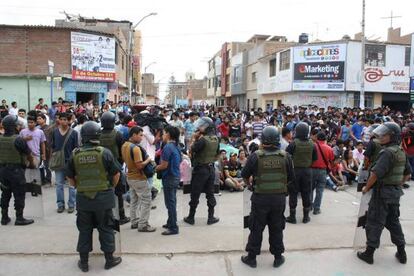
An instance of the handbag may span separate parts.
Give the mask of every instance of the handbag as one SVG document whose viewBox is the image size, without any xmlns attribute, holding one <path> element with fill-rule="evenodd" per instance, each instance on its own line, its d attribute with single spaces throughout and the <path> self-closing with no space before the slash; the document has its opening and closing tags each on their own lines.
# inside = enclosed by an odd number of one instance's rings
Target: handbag
<svg viewBox="0 0 414 276">
<path fill-rule="evenodd" d="M 66 145 L 69 138 L 72 133 L 72 129 L 69 129 L 68 133 L 67 133 L 61 150 L 60 150 L 53 152 L 52 153 L 50 161 L 49 168 L 54 171 L 63 169 L 65 166 L 65 157 L 64 150 Z"/>
<path fill-rule="evenodd" d="M 151 161 L 143 168 L 143 172 L 146 177 L 149 178 L 153 177 L 155 173 L 155 167 L 153 162 Z M 144 148 L 141 147 L 141 146 L 131 143 L 130 146 L 130 155 L 132 160 L 135 161 L 134 158 L 133 149 L 136 145 L 137 146 L 139 147 L 141 151 L 142 159 L 144 162 L 148 157 L 148 155 Z"/>
<path fill-rule="evenodd" d="M 326 169 L 327 174 L 329 174 L 331 171 L 331 166 L 327 161 L 319 144 L 320 143 L 316 143 L 318 147 L 321 154 L 323 160 L 327 168 Z"/>
</svg>

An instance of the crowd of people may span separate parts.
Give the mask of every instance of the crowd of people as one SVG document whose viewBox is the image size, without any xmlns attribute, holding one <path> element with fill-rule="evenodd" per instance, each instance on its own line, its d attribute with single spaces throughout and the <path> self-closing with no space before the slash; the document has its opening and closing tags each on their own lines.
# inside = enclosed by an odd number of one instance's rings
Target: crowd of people
<svg viewBox="0 0 414 276">
<path fill-rule="evenodd" d="M 269 126 L 275 127 L 280 135 L 277 147 L 293 157 L 295 179 L 288 188 L 290 214 L 285 222 L 296 223 L 297 195 L 301 194 L 304 211 L 303 223 L 310 222 L 309 212 L 313 210 L 313 215 L 320 215 L 323 192 L 326 187 L 336 192 L 366 180 L 362 175 L 368 168 L 373 155 L 379 153 L 372 146 L 373 130 L 385 122 L 395 122 L 402 130 L 402 146 L 412 167 L 414 166 L 414 154 L 411 145 L 414 141 L 414 110 L 404 113 L 386 107 L 370 109 L 305 106 L 281 106 L 276 109 L 243 111 L 236 108 L 219 108 L 212 106 L 196 108 L 178 108 L 151 106 L 142 111 L 134 109 L 129 102 L 114 103 L 108 100 L 99 106 L 91 102 L 75 104 L 60 99 L 49 108 L 42 98 L 30 112 L 19 108 L 16 102 L 12 102 L 10 108 L 4 99 L 0 108 L 0 135 L 8 136 L 3 121 L 10 127 L 10 115 L 16 116 L 16 126 L 19 143 L 26 144 L 17 151 L 30 156 L 25 163 L 25 183 L 38 182 L 42 185 L 52 184 L 52 170 L 55 175 L 57 213 L 73 213 L 77 205 L 74 156 L 76 152 L 88 147 L 93 139 L 86 139 L 81 135 L 91 129 L 90 122 L 96 122 L 102 130 L 99 134 L 100 145 L 111 151 L 116 169 L 110 176 L 120 174 L 113 184 L 119 205 L 120 224 L 131 222 L 131 228 L 143 232 L 153 232 L 157 229 L 149 224 L 152 202 L 158 191 L 153 184 L 155 177 L 162 180 L 165 203 L 169 215 L 163 235 L 178 234 L 176 203 L 176 190 L 191 183 L 194 168 L 204 157 L 194 161 L 194 154 L 206 145 L 216 146 L 216 141 L 210 137 L 209 143 L 200 143 L 199 120 L 207 117 L 214 125 L 214 137 L 218 137 L 217 150 L 213 157 L 214 183 L 221 191 L 238 192 L 250 187 L 245 176 L 249 162 L 249 157 L 262 148 L 263 131 Z M 11 194 L 23 203 L 16 207 L 16 225 L 26 225 L 34 222 L 23 217 L 24 197 L 21 192 L 3 187 L 9 180 L 3 171 L 0 177 L 2 184 L 2 226 L 9 223 L 8 211 Z M 195 197 L 193 191 L 190 204 L 190 214 L 183 220 L 192 225 L 200 191 Z M 211 192 L 208 199 L 209 215 L 208 224 L 218 223 L 219 219 L 214 216 L 215 199 Z M 124 213 L 124 199 L 130 202 L 130 218 Z M 73 185 L 69 185 L 67 202 L 65 198 L 65 188 L 68 179 L 72 179 Z M 0 160 L 3 165 L 8 164 L 7 160 Z M 205 174 L 198 172 L 201 178 Z"/>
</svg>

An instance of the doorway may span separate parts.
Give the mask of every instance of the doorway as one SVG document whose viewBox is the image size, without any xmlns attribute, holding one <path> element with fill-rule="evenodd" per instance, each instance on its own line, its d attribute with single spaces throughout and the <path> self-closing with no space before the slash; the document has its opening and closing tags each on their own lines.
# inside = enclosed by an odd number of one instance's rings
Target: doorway
<svg viewBox="0 0 414 276">
<path fill-rule="evenodd" d="M 76 95 L 76 102 L 80 102 L 85 103 L 91 100 L 93 100 L 94 104 L 99 104 L 99 94 L 97 93 L 78 92 L 77 92 Z"/>
</svg>

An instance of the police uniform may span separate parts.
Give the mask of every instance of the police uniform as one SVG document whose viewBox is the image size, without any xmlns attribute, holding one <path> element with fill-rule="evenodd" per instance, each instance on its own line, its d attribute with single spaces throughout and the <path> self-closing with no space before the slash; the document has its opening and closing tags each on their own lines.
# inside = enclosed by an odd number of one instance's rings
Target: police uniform
<svg viewBox="0 0 414 276">
<path fill-rule="evenodd" d="M 33 220 L 28 220 L 23 217 L 23 212 L 25 205 L 26 182 L 25 177 L 25 157 L 31 153 L 30 149 L 22 138 L 15 134 L 10 133 L 0 137 L 0 181 L 2 193 L 1 198 L 2 219 L 0 224 L 4 225 L 8 224 L 10 221 L 8 214 L 9 203 L 12 195 L 14 196 L 16 215 L 16 220 L 15 225 L 25 225 L 33 223 Z"/>
<path fill-rule="evenodd" d="M 390 144 L 382 145 L 383 149 L 379 152 L 378 157 L 370 171 L 376 175 L 377 181 L 373 187 L 372 196 L 368 207 L 366 226 L 367 247 L 365 252 L 358 252 L 358 257 L 368 263 L 373 264 L 373 256 L 375 249 L 379 247 L 381 235 L 384 227 L 388 229 L 390 233 L 392 243 L 396 245 L 398 249 L 396 256 L 401 263 L 406 263 L 407 259 L 405 251 L 405 239 L 399 219 L 400 213 L 399 207 L 400 197 L 404 194 L 402 190 L 402 184 L 404 177 L 411 174 L 411 169 L 406 155 L 399 145 L 399 126 L 394 123 L 386 123 L 374 131 L 374 133 L 379 129 L 379 133 L 388 127 L 391 140 Z"/>
<path fill-rule="evenodd" d="M 295 181 L 291 183 L 288 188 L 289 196 L 289 201 L 290 215 L 287 219 L 287 222 L 296 223 L 296 212 L 298 193 L 301 192 L 302 203 L 304 210 L 304 215 L 303 222 L 306 223 L 310 221 L 309 214 L 311 206 L 312 177 L 311 164 L 318 159 L 317 151 L 312 141 L 308 139 L 299 139 L 297 138 L 287 147 L 286 152 L 292 155 L 295 175 Z"/>
<path fill-rule="evenodd" d="M 105 268 L 110 269 L 108 264 L 114 260 L 113 253 L 115 249 L 114 220 L 112 210 L 115 206 L 115 202 L 112 179 L 114 175 L 120 172 L 120 168 L 112 154 L 108 149 L 84 141 L 81 148 L 74 151 L 66 167 L 67 175 L 70 179 L 75 179 L 77 192 L 76 198 L 77 218 L 76 224 L 79 231 L 77 250 L 80 254 L 81 259 L 78 264 L 83 271 L 82 264 L 87 267 L 88 255 L 92 250 L 92 238 L 93 228 L 97 228 L 101 245 L 101 250 L 105 253 L 106 263 Z M 85 127 L 85 124 L 82 128 L 81 135 Z"/>
<path fill-rule="evenodd" d="M 191 184 L 191 199 L 189 203 L 190 209 L 189 216 L 184 219 L 187 223 L 194 224 L 194 217 L 199 201 L 200 194 L 205 192 L 207 201 L 209 219 L 208 224 L 216 223 L 218 219 L 214 217 L 214 208 L 216 205 L 216 200 L 214 196 L 214 184 L 215 174 L 214 163 L 219 152 L 219 140 L 217 136 L 213 135 L 205 135 L 196 141 L 191 148 L 193 170 Z"/>
<path fill-rule="evenodd" d="M 255 260 L 255 256 L 260 254 L 262 239 L 262 234 L 266 226 L 268 226 L 269 234 L 270 252 L 275 256 L 275 260 L 281 258 L 281 254 L 284 252 L 283 235 L 283 231 L 285 227 L 285 219 L 284 214 L 286 203 L 286 196 L 288 183 L 294 181 L 295 177 L 291 157 L 284 151 L 277 149 L 270 150 L 258 150 L 248 158 L 246 164 L 241 173 L 244 179 L 253 176 L 253 193 L 251 197 L 251 211 L 249 219 L 249 225 L 250 233 L 246 247 L 246 250 L 250 255 L 241 258 L 249 258 Z"/>
<path fill-rule="evenodd" d="M 110 150 L 115 160 L 119 163 L 118 166 L 121 167 L 123 162 L 121 154 L 120 155 L 122 144 L 123 146 L 124 140 L 122 134 L 114 129 L 106 129 L 104 128 L 100 136 L 100 145 Z M 128 223 L 130 219 L 126 217 L 125 213 L 123 195 L 126 191 L 126 186 L 122 181 L 120 177 L 120 182 L 115 188 L 115 194 L 117 195 L 118 201 L 120 220 L 120 224 Z"/>
<path fill-rule="evenodd" d="M 368 168 L 369 170 L 374 166 L 375 162 L 378 158 L 379 154 L 383 148 L 384 147 L 373 139 L 372 139 L 368 142 L 365 152 L 364 150 L 364 155 L 368 160 L 369 161 Z"/>
</svg>

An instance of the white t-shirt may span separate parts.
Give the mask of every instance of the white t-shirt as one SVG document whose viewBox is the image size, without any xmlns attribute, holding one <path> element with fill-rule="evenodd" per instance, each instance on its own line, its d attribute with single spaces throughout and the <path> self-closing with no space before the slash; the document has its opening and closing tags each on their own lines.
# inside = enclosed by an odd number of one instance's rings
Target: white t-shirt
<svg viewBox="0 0 414 276">
<path fill-rule="evenodd" d="M 18 109 L 16 108 L 11 107 L 8 111 L 9 115 L 13 115 L 17 116 L 18 114 Z"/>
<path fill-rule="evenodd" d="M 140 144 L 146 151 L 151 160 L 155 160 L 155 152 L 156 148 L 154 144 L 155 138 L 150 129 L 148 126 L 144 126 L 143 128 L 142 126 L 143 132 L 143 138 Z"/>
</svg>

